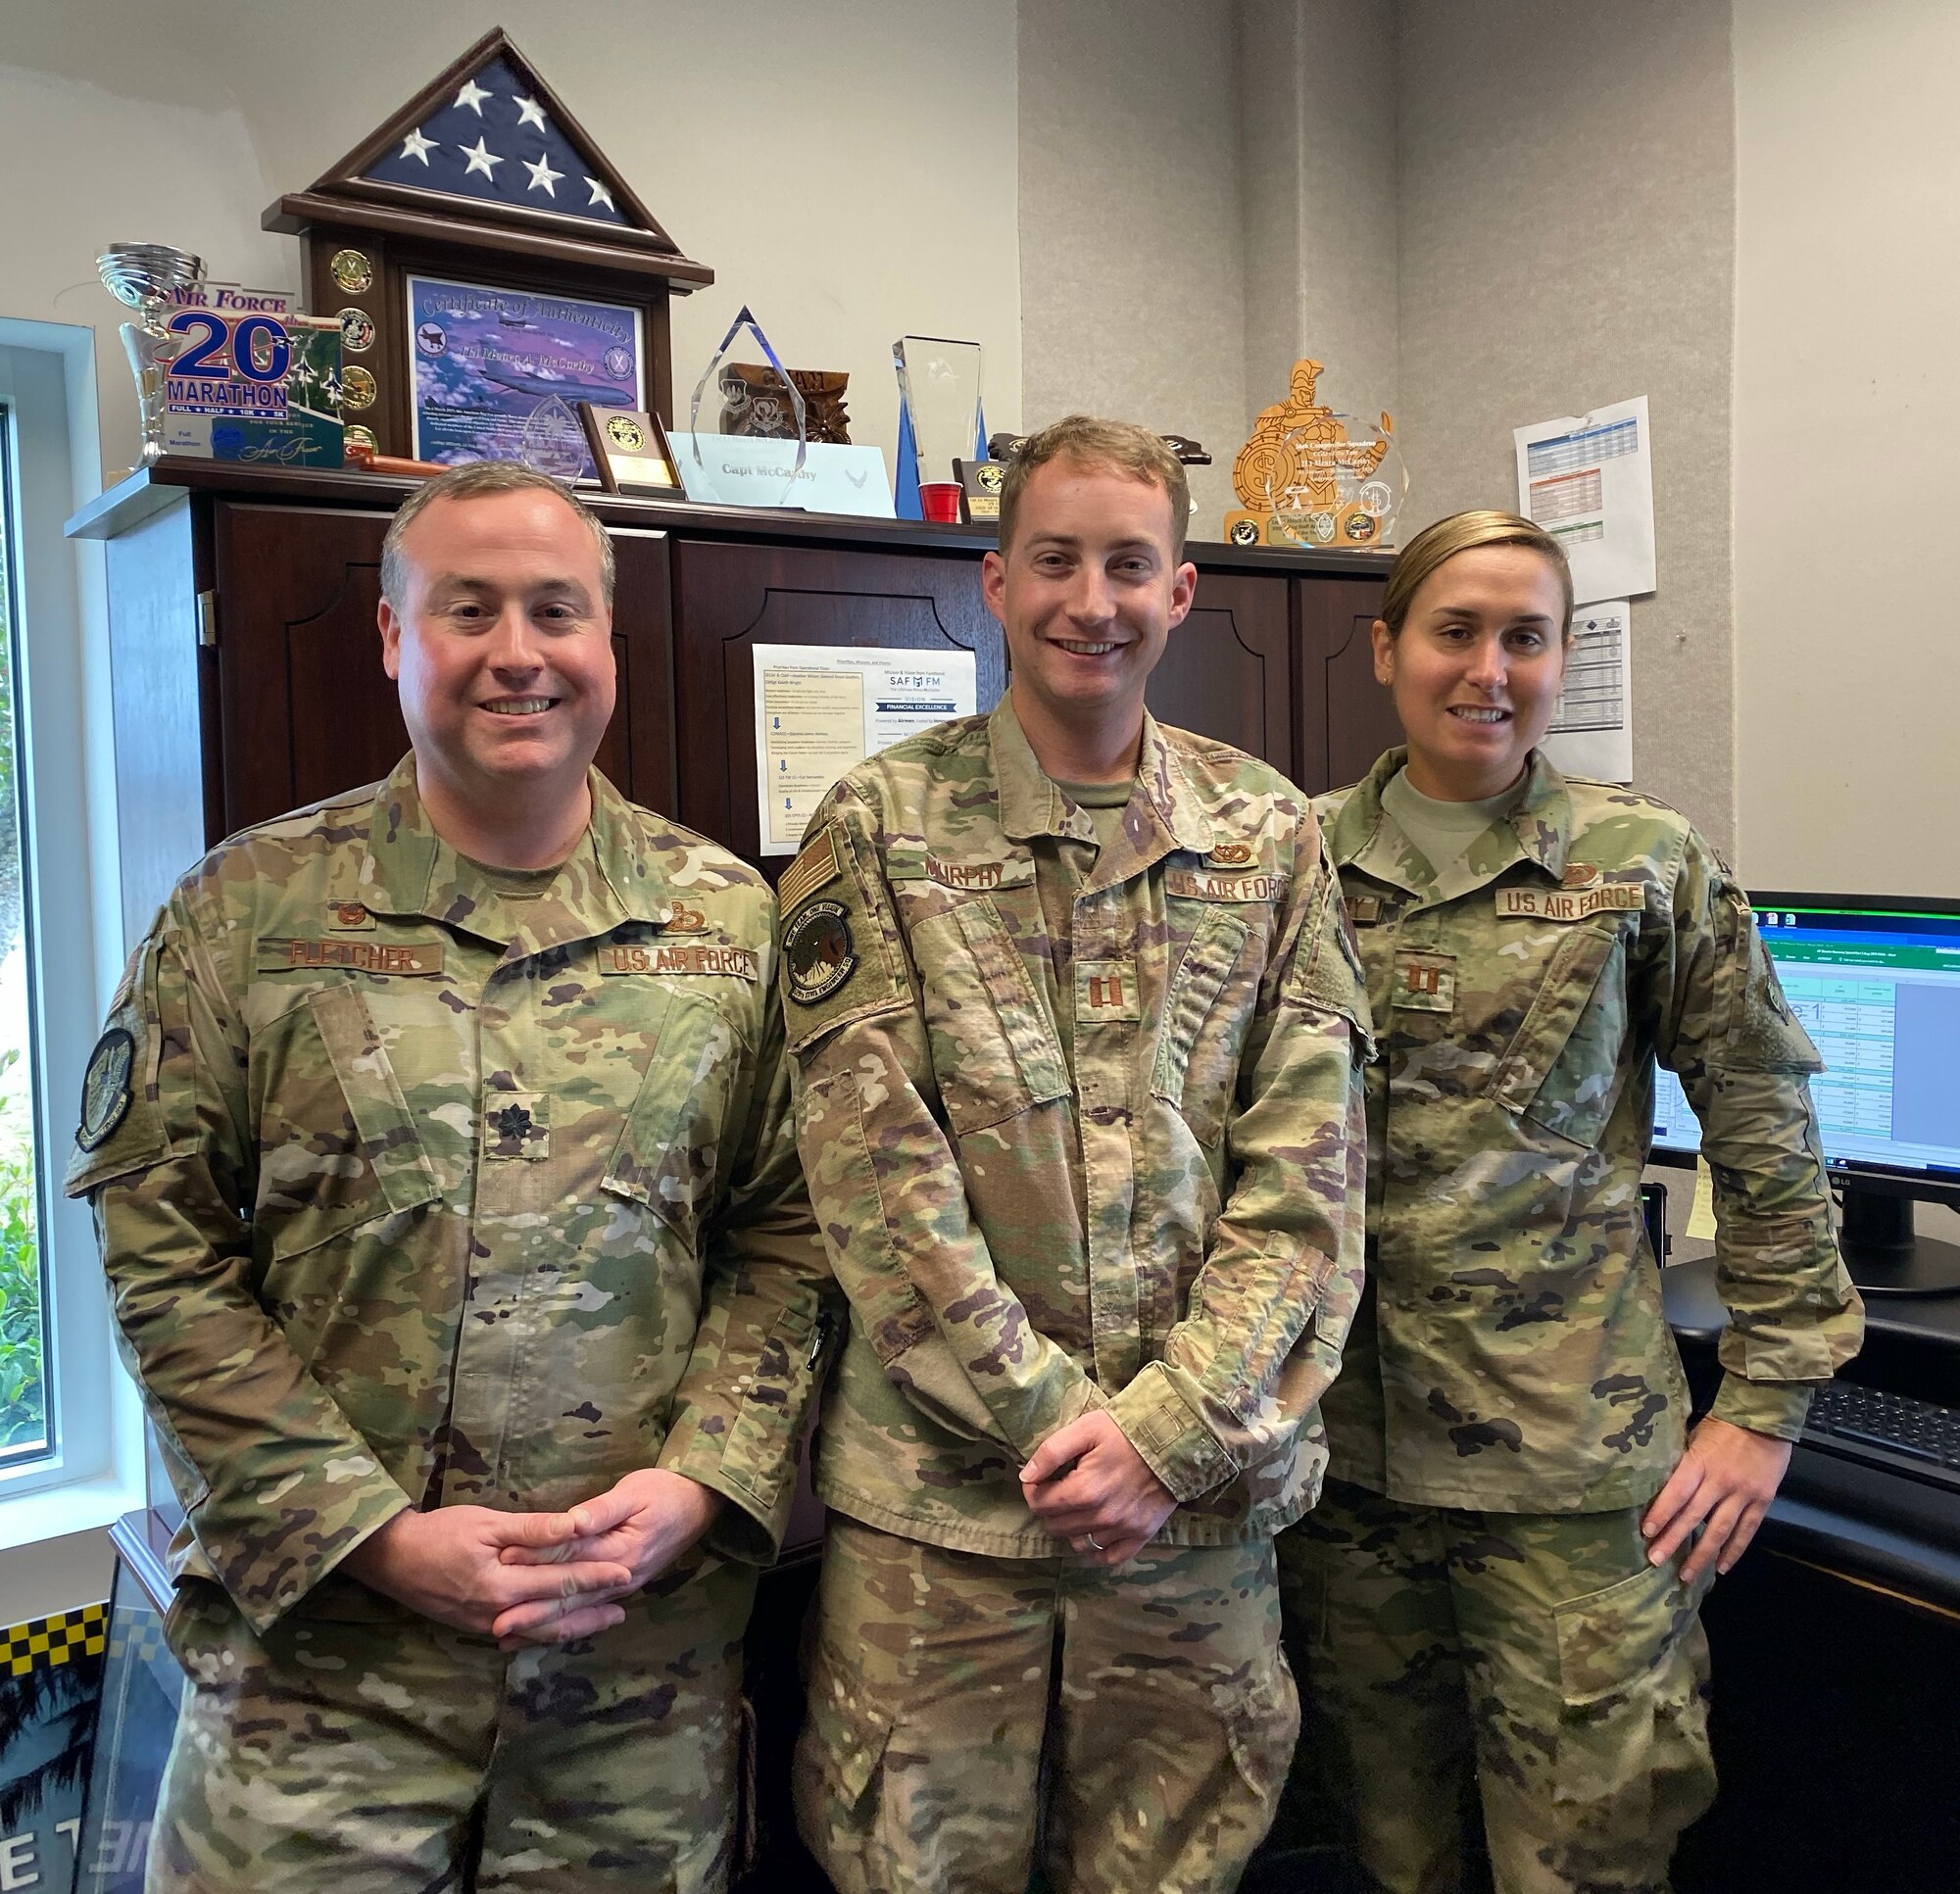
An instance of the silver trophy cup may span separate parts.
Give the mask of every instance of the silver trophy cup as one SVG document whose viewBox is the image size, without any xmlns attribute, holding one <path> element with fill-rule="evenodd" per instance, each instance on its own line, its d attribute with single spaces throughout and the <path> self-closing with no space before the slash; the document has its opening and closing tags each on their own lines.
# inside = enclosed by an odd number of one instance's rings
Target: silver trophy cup
<svg viewBox="0 0 1960 1894">
<path fill-rule="evenodd" d="M 206 267 L 201 258 L 164 244 L 113 244 L 97 261 L 102 282 L 118 300 L 138 313 L 140 320 L 122 324 L 120 331 L 138 386 L 144 441 L 138 464 L 149 466 L 165 453 L 166 382 L 169 367 L 188 338 L 168 330 L 167 320 L 177 291 L 202 284 Z"/>
</svg>

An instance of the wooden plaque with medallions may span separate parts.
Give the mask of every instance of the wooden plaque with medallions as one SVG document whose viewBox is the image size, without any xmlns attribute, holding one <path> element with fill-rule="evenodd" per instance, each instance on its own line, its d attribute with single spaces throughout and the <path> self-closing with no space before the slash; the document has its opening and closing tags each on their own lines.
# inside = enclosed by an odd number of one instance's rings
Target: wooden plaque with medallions
<svg viewBox="0 0 1960 1894">
<path fill-rule="evenodd" d="M 666 415 L 673 412 L 669 300 L 713 282 L 713 270 L 687 258 L 527 59 L 499 27 L 486 35 L 304 190 L 278 199 L 263 214 L 262 227 L 301 237 L 307 308 L 338 317 L 353 387 L 344 407 L 351 441 L 387 457 L 415 455 L 416 326 L 410 317 L 411 281 L 462 287 L 481 298 L 547 299 L 618 313 L 638 333 L 637 388 L 621 385 L 629 407 Z M 523 393 L 541 393 L 548 379 L 562 383 L 567 403 L 603 392 L 566 376 L 563 339 Z M 511 316 L 511 355 L 546 339 L 523 334 L 536 320 Z M 593 380 L 623 373 L 600 349 Z"/>
<path fill-rule="evenodd" d="M 608 493 L 678 493 L 682 483 L 665 431 L 657 413 L 646 411 L 597 407 L 589 402 L 580 402 L 575 406 L 603 487 Z"/>
</svg>

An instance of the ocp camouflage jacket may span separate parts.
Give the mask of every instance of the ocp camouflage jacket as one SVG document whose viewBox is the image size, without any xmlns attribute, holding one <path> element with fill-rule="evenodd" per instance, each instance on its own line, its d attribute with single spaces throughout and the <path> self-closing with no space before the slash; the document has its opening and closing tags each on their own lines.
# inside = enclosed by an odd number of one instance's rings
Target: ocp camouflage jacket
<svg viewBox="0 0 1960 1894">
<path fill-rule="evenodd" d="M 1070 941 L 1051 940 L 1036 883 L 1036 851 L 1057 838 L 1094 843 L 1092 820 L 1043 774 L 1005 699 L 990 717 L 956 721 L 886 751 L 850 773 L 822 804 L 782 886 L 789 1044 L 800 1065 L 799 1140 L 821 1230 L 852 1308 L 849 1341 L 821 1408 L 817 1492 L 852 1518 L 924 1541 L 1006 1557 L 1055 1551 L 1023 1501 L 1016 1471 L 1052 1429 L 1103 1405 L 1181 1504 L 1161 1534 L 1171 1543 L 1217 1544 L 1271 1531 L 1312 1503 L 1325 1455 L 1312 1408 L 1333 1378 L 1360 1286 L 1362 1204 L 1358 1054 L 1366 1036 L 1358 970 L 1305 801 L 1272 770 L 1233 749 L 1146 721 L 1138 782 L 1113 841 L 1074 894 Z M 1073 997 L 1068 1050 L 1047 996 Z"/>
<path fill-rule="evenodd" d="M 1688 1396 L 1642 1223 L 1638 1190 L 1650 1141 L 1655 1058 L 1680 1074 L 1716 1182 L 1718 1286 L 1733 1319 L 1722 1339 L 1718 1417 L 1789 1438 L 1799 1431 L 1813 1389 L 1859 1347 L 1863 1310 L 1837 1252 L 1808 1074 L 1822 1062 L 1787 1003 L 1741 890 L 1689 823 L 1665 804 L 1608 784 L 1565 779 L 1536 752 L 1522 803 L 1439 876 L 1384 812 L 1380 796 L 1407 753 L 1388 752 L 1362 783 L 1316 801 L 1365 964 L 1380 1051 L 1368 1070 L 1370 1280 L 1342 1381 L 1325 1407 L 1334 1475 L 1409 1502 L 1507 1511 L 1599 1510 L 1645 1503 L 1684 1450 Z"/>
<path fill-rule="evenodd" d="M 404 1507 L 465 1502 L 557 1511 L 658 1464 L 728 1496 L 710 1547 L 766 1562 L 785 1523 L 827 1271 L 809 1217 L 789 1123 L 773 904 L 761 878 L 719 849 L 624 801 L 595 771 L 588 836 L 543 893 L 521 899 L 446 846 L 426 821 L 409 757 L 388 780 L 230 838 L 180 882 L 131 960 L 92 1065 L 69 1191 L 92 1195 L 124 1357 L 141 1384 L 187 1516 L 172 1570 L 217 1578 L 259 1628 L 327 1582 L 349 1550 Z"/>
</svg>

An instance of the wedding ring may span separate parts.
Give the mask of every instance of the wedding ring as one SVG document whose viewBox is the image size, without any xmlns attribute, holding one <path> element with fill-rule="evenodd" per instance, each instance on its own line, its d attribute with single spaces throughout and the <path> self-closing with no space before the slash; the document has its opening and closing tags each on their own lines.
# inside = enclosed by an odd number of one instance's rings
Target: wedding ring
<svg viewBox="0 0 1960 1894">
<path fill-rule="evenodd" d="M 1092 1534 L 1085 1534 L 1085 1538 L 1089 1547 L 1100 1553 L 1105 1549 L 1098 1539 Z"/>
</svg>

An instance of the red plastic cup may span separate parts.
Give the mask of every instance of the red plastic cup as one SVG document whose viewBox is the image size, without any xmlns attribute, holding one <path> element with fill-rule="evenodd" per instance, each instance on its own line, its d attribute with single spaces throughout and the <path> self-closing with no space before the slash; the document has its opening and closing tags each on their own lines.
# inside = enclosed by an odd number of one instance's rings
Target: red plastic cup
<svg viewBox="0 0 1960 1894">
<path fill-rule="evenodd" d="M 919 492 L 923 520 L 933 523 L 958 523 L 960 489 L 958 482 L 949 481 L 920 482 Z"/>
</svg>

